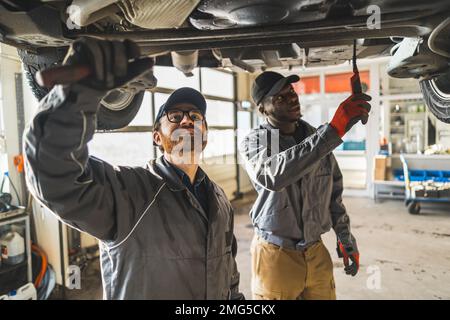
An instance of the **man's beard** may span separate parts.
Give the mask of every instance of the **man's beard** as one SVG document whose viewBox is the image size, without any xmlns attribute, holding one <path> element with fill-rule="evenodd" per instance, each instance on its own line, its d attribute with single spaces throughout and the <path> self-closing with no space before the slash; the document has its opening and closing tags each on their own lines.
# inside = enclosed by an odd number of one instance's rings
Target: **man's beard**
<svg viewBox="0 0 450 320">
<path fill-rule="evenodd" d="M 189 164 L 198 164 L 200 154 L 206 146 L 207 142 L 207 132 L 204 134 L 202 134 L 201 130 L 193 126 L 187 126 L 183 127 L 177 128 L 171 132 L 170 136 L 161 135 L 162 146 L 163 146 L 165 152 L 171 155 L 181 159 L 184 163 Z M 192 129 L 195 131 L 192 132 L 188 129 Z"/>
</svg>

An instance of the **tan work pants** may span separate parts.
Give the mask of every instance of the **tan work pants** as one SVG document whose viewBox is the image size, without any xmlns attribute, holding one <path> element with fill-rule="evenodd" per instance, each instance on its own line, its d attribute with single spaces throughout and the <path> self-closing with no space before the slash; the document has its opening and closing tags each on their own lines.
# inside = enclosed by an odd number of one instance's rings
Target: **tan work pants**
<svg viewBox="0 0 450 320">
<path fill-rule="evenodd" d="M 310 300 L 314 299 L 321 300 L 336 300 L 332 261 L 328 251 L 321 241 L 317 242 L 304 251 L 283 248 L 269 243 L 261 238 L 257 234 L 253 239 L 251 247 L 252 261 L 252 289 L 253 299 L 258 300 L 286 300 L 303 299 Z"/>
</svg>

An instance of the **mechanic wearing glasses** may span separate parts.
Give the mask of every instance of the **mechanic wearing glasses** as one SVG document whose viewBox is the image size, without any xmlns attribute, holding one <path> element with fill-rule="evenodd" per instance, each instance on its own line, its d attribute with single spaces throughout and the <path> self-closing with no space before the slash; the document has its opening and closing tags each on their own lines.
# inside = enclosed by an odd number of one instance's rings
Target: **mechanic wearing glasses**
<svg viewBox="0 0 450 320">
<path fill-rule="evenodd" d="M 246 136 L 240 147 L 247 171 L 258 194 L 250 213 L 255 230 L 255 235 L 251 246 L 252 258 L 252 291 L 254 299 L 336 299 L 333 272 L 333 266 L 329 253 L 321 240 L 321 235 L 333 228 L 338 238 L 338 252 L 344 259 L 345 270 L 347 274 L 356 275 L 359 267 L 359 255 L 355 238 L 351 235 L 349 218 L 342 202 L 342 175 L 332 152 L 342 142 L 341 138 L 360 119 L 364 125 L 368 119 L 370 97 L 364 94 L 352 95 L 339 106 L 331 122 L 316 129 L 301 119 L 300 105 L 298 97 L 291 84 L 300 80 L 296 74 L 286 77 L 274 72 L 264 72 L 256 78 L 252 88 L 252 97 L 261 112 L 266 117 L 266 122 Z"/>
<path fill-rule="evenodd" d="M 25 146 L 27 183 L 33 195 L 66 223 L 99 239 L 101 254 L 102 274 L 105 299 L 240 299 L 244 297 L 238 291 L 239 279 L 235 258 L 237 247 L 233 231 L 233 210 L 222 189 L 209 179 L 197 161 L 207 142 L 206 101 L 199 91 L 189 88 L 175 90 L 160 108 L 155 120 L 153 135 L 154 143 L 160 147 L 163 156 L 150 162 L 146 168 L 116 167 L 89 155 L 87 144 L 93 137 L 96 124 L 96 113 L 101 100 L 109 90 L 134 80 L 146 70 L 131 70 L 130 58 L 139 56 L 137 46 L 130 41 L 120 42 L 103 41 L 84 38 L 73 43 L 65 60 L 66 65 L 88 63 L 97 71 L 86 80 L 67 86 L 56 86 L 40 103 L 39 109 L 26 133 Z"/>
</svg>

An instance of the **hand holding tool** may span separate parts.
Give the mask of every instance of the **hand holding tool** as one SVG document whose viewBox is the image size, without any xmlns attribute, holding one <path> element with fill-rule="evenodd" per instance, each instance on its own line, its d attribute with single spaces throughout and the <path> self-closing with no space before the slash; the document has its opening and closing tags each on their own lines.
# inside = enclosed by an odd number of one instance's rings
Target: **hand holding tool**
<svg viewBox="0 0 450 320">
<path fill-rule="evenodd" d="M 362 90 L 362 86 L 360 78 L 359 71 L 357 65 L 357 60 L 356 43 L 356 39 L 354 39 L 353 44 L 353 54 L 352 58 L 353 74 L 350 80 L 351 83 L 352 95 L 359 95 L 363 93 Z M 368 120 L 368 117 L 362 117 L 361 120 L 362 124 L 366 124 Z"/>
<path fill-rule="evenodd" d="M 350 80 L 351 83 L 352 95 L 343 102 L 341 104 L 338 108 L 330 124 L 337 130 L 338 134 L 342 138 L 359 120 L 364 124 L 367 124 L 369 114 L 371 107 L 368 102 L 372 98 L 362 92 L 362 88 L 359 73 L 356 62 L 356 40 L 354 40 L 353 47 L 353 74 Z"/>
<path fill-rule="evenodd" d="M 45 87 L 50 88 L 56 84 L 63 84 L 67 85 L 77 82 L 81 82 L 88 86 L 98 89 L 102 89 L 109 90 L 120 87 L 152 69 L 154 62 L 153 58 L 145 57 L 141 57 L 139 47 L 133 42 L 129 40 L 119 41 L 109 41 L 83 37 L 77 40 L 72 43 L 62 65 L 39 71 L 36 75 L 36 79 L 40 85 Z"/>
<path fill-rule="evenodd" d="M 52 67 L 42 70 L 38 71 L 36 74 L 36 80 L 39 85 L 48 89 L 50 89 L 55 85 L 59 84 L 66 85 L 77 82 L 91 75 L 93 70 L 87 65 L 75 65 L 73 66 L 60 66 Z"/>
<path fill-rule="evenodd" d="M 340 104 L 335 113 L 333 118 L 330 123 L 331 126 L 335 128 L 338 134 L 342 138 L 360 119 L 364 124 L 367 123 L 368 118 L 368 114 L 371 108 L 370 104 L 367 102 L 371 100 L 371 97 L 365 94 L 361 93 L 362 94 L 352 95 Z"/>
<path fill-rule="evenodd" d="M 338 256 L 343 259 L 344 263 L 344 269 L 347 275 L 350 275 L 355 276 L 357 273 L 359 269 L 359 253 L 360 252 L 356 251 L 350 254 L 348 253 L 354 251 L 353 248 L 345 248 L 342 243 L 338 240 L 337 244 L 337 248 L 336 248 Z M 350 265 L 348 260 L 352 260 L 352 264 Z"/>
</svg>

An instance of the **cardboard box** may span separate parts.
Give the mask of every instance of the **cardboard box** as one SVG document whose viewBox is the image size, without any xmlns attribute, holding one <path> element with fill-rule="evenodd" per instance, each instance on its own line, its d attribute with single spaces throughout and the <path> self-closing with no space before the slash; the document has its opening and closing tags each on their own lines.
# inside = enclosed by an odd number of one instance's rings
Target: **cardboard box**
<svg viewBox="0 0 450 320">
<path fill-rule="evenodd" d="M 386 180 L 386 175 L 388 164 L 388 157 L 384 155 L 376 155 L 374 159 L 374 180 L 382 180 L 382 181 Z"/>
</svg>

